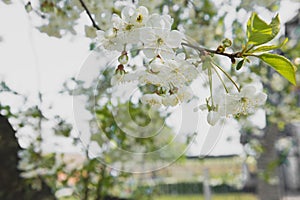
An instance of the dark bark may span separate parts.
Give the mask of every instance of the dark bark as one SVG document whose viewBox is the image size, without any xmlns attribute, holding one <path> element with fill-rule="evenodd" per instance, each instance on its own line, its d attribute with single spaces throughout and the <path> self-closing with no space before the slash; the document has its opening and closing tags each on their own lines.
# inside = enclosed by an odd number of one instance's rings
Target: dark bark
<svg viewBox="0 0 300 200">
<path fill-rule="evenodd" d="M 279 133 L 279 131 L 277 125 L 273 124 L 267 124 L 269 125 L 265 128 L 265 132 L 264 136 L 261 141 L 264 151 L 261 155 L 257 162 L 258 173 L 260 174 L 263 173 L 267 173 L 270 178 L 278 178 L 278 174 L 279 170 L 277 165 L 273 163 L 278 159 L 275 147 L 275 143 L 278 137 Z M 272 184 L 268 182 L 268 181 L 261 177 L 259 177 L 258 180 L 257 188 L 258 194 L 260 200 L 280 200 L 280 191 L 279 182 L 272 183 Z"/>
<path fill-rule="evenodd" d="M 52 193 L 50 188 L 42 180 L 42 190 L 38 191 L 31 189 L 20 176 L 21 171 L 17 167 L 19 159 L 18 156 L 18 151 L 21 149 L 19 145 L 15 136 L 15 132 L 5 116 L 0 115 L 0 155 L 1 159 L 0 166 L 0 200 L 30 200 L 34 199 L 43 200 L 52 200 L 56 199 Z"/>
</svg>

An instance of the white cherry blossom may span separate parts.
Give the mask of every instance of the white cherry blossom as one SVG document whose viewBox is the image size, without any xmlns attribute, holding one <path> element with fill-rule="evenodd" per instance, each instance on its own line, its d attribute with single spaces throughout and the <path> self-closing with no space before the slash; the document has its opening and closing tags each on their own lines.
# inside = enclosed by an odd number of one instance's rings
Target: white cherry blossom
<svg viewBox="0 0 300 200">
<path fill-rule="evenodd" d="M 162 100 L 162 104 L 165 106 L 175 106 L 179 104 L 179 100 L 176 95 L 172 94 L 174 95 L 169 95 L 165 96 Z"/>
<path fill-rule="evenodd" d="M 146 94 L 141 97 L 141 102 L 144 104 L 148 104 L 154 108 L 160 108 L 162 104 L 162 97 L 154 93 L 155 94 Z"/>
<path fill-rule="evenodd" d="M 129 25 L 133 25 L 136 28 L 142 27 L 144 26 L 146 21 L 147 21 L 148 15 L 148 11 L 146 7 L 142 6 L 141 6 L 137 8 L 129 6 L 128 6 L 124 8 L 121 13 L 121 18 L 124 19 L 125 24 Z"/>
<path fill-rule="evenodd" d="M 232 94 L 227 94 L 225 100 L 226 112 L 233 115 L 246 115 L 254 112 L 256 108 L 265 104 L 267 97 L 268 96 L 264 93 L 256 90 L 257 89 L 253 86 L 250 85 L 243 87 L 240 93 Z"/>
<path fill-rule="evenodd" d="M 173 22 L 172 18 L 168 15 L 162 15 L 154 14 L 149 17 L 145 28 L 141 29 L 140 34 L 140 39 L 144 45 L 143 53 L 149 58 L 153 58 L 159 55 L 164 58 L 174 58 L 174 53 L 173 48 L 178 48 L 182 41 L 183 35 L 179 31 L 175 30 L 171 30 L 171 26 Z"/>
<path fill-rule="evenodd" d="M 137 81 L 139 77 L 142 72 L 143 71 L 135 71 L 137 72 L 133 72 L 129 73 L 131 72 L 116 73 L 112 76 L 111 81 L 111 85 L 114 86 L 119 84 L 126 83 L 130 82 Z"/>
<path fill-rule="evenodd" d="M 120 51 L 124 50 L 127 44 L 137 44 L 140 40 L 139 41 L 140 36 L 139 35 L 140 33 L 139 28 L 144 26 L 147 20 L 148 16 L 148 11 L 145 7 L 141 6 L 137 8 L 133 6 L 125 6 L 121 12 L 121 16 L 114 14 L 112 16 L 112 27 L 106 31 L 98 30 L 97 32 L 98 40 L 106 49 L 111 50 L 115 50 Z"/>
<path fill-rule="evenodd" d="M 166 86 L 164 87 L 168 86 L 168 82 L 162 77 L 158 74 L 153 73 L 150 71 L 144 71 L 144 72 L 139 78 L 140 84 L 149 84 L 159 86 L 161 87 Z"/>
<path fill-rule="evenodd" d="M 146 57 L 143 68 L 133 68 L 128 72 L 120 70 L 111 78 L 111 84 L 115 85 L 133 81 L 138 81 L 139 86 L 148 85 L 153 86 L 154 90 L 152 94 L 144 94 L 140 99 L 142 103 L 158 108 L 162 106 L 175 106 L 181 103 L 190 101 L 194 96 L 189 86 L 199 75 L 199 73 L 210 74 L 212 67 L 212 57 L 203 55 L 201 56 L 188 52 L 178 54 L 184 35 L 176 30 L 172 30 L 173 19 L 169 15 L 149 14 L 147 8 L 141 6 L 137 8 L 133 5 L 123 7 L 120 15 L 112 14 L 112 25 L 108 30 L 97 32 L 99 42 L 108 50 L 116 50 L 122 52 L 118 60 L 119 64 L 130 67 L 130 49 L 134 46 L 139 46 L 141 51 Z M 208 111 L 207 120 L 210 125 L 215 125 L 219 119 L 231 116 L 247 115 L 254 112 L 256 108 L 264 104 L 267 97 L 265 93 L 256 90 L 254 86 L 249 85 L 242 88 L 241 92 L 235 93 L 229 93 L 215 92 L 209 97 L 205 106 Z M 203 109 L 203 105 L 198 108 Z"/>
<path fill-rule="evenodd" d="M 179 88 L 180 87 L 182 87 L 186 85 L 192 81 L 197 77 L 198 73 L 197 69 L 193 65 L 186 61 L 182 59 L 178 59 L 176 56 L 176 58 L 171 60 L 167 60 L 166 63 L 167 64 L 169 73 L 168 74 L 169 81 L 172 82 L 173 85 Z"/>
<path fill-rule="evenodd" d="M 180 88 L 179 88 L 176 94 L 177 98 L 182 102 L 187 102 L 192 99 L 194 95 L 193 96 L 193 92 L 189 87 L 185 86 Z"/>
</svg>

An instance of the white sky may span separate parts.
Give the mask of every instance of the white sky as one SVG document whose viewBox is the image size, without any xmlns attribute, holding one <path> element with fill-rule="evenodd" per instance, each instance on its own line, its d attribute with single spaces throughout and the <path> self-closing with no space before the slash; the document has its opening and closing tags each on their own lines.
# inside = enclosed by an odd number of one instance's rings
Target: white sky
<svg viewBox="0 0 300 200">
<path fill-rule="evenodd" d="M 82 34 L 61 39 L 51 38 L 46 35 L 41 33 L 33 27 L 32 22 L 22 5 L 18 2 L 8 6 L 0 2 L 0 36 L 4 39 L 0 44 L 0 79 L 2 79 L 12 88 L 23 94 L 30 95 L 33 104 L 38 102 L 36 97 L 39 90 L 44 94 L 44 103 L 47 105 L 54 104 L 53 110 L 49 110 L 49 113 L 54 113 L 68 118 L 72 120 L 73 116 L 72 99 L 71 97 L 62 96 L 57 94 L 62 87 L 62 83 L 67 79 L 77 74 L 83 62 L 87 57 L 89 53 L 88 49 L 90 40 L 85 38 Z M 222 134 L 220 134 L 219 141 L 212 150 L 211 155 L 223 154 L 242 153 L 242 148 L 239 142 L 239 136 L 237 131 L 237 124 L 233 123 L 229 123 L 224 129 Z M 201 123 L 199 134 L 198 143 L 191 148 L 191 154 L 200 152 L 200 148 L 203 144 L 205 136 L 209 133 L 210 128 L 205 123 Z M 297 7 L 291 3 L 287 3 L 282 6 L 280 14 L 283 23 L 292 17 Z M 1 103 L 18 106 L 18 103 L 12 99 L 2 95 L 0 98 Z M 57 142 L 58 139 L 54 137 L 49 137 L 47 148 L 51 148 L 51 144 Z M 59 151 L 70 151 L 70 143 L 66 142 Z M 260 10 L 264 18 L 271 19 L 267 12 Z M 199 113 L 201 121 L 205 121 L 204 114 Z M 228 141 L 229 136 L 232 140 Z"/>
</svg>

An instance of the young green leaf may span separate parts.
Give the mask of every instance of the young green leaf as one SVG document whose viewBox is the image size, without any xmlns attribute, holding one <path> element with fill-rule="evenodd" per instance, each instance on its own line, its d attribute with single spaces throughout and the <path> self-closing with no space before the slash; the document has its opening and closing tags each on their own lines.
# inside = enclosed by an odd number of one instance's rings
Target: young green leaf
<svg viewBox="0 0 300 200">
<path fill-rule="evenodd" d="M 296 80 L 295 75 L 296 67 L 286 58 L 280 55 L 267 53 L 265 53 L 257 56 L 267 64 L 271 66 L 273 68 L 280 74 L 284 77 L 290 82 L 295 85 L 296 85 Z"/>
<path fill-rule="evenodd" d="M 94 50 L 96 48 L 96 44 L 97 43 L 94 42 L 90 43 L 89 48 L 90 51 Z"/>
<path fill-rule="evenodd" d="M 247 53 L 258 53 L 270 51 L 277 49 L 279 49 L 283 46 L 288 42 L 288 38 L 286 38 L 281 44 L 277 45 L 264 45 L 259 47 L 255 49 L 253 49 Z"/>
<path fill-rule="evenodd" d="M 260 18 L 259 17 L 256 13 L 252 13 L 252 14 L 247 23 L 247 30 L 248 44 L 256 46 L 266 43 L 273 39 L 278 33 L 280 29 L 280 24 L 279 15 L 276 15 L 272 20 L 270 24 L 268 24 Z"/>
<path fill-rule="evenodd" d="M 236 67 L 236 70 L 240 70 L 242 67 L 245 61 L 245 59 L 244 59 L 240 61 L 239 61 Z"/>
</svg>

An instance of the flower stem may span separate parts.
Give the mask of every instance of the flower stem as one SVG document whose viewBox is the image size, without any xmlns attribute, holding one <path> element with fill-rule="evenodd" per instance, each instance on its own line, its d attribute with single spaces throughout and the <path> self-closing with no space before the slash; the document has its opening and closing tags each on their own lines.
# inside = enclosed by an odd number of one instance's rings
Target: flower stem
<svg viewBox="0 0 300 200">
<path fill-rule="evenodd" d="M 223 72 L 221 73 L 225 73 L 224 74 L 233 84 L 238 91 L 239 93 L 240 91 L 240 89 L 238 85 L 237 84 L 225 70 L 216 63 L 215 62 L 211 62 L 221 71 Z"/>
<path fill-rule="evenodd" d="M 224 81 L 219 73 L 213 65 L 213 68 L 216 73 L 224 88 L 227 94 L 228 93 L 229 93 L 228 89 L 225 84 Z"/>
<path fill-rule="evenodd" d="M 208 71 L 209 85 L 210 93 L 211 101 L 212 105 L 210 106 L 214 107 L 213 95 L 212 90 L 212 76 L 211 67 L 208 67 Z"/>
</svg>

